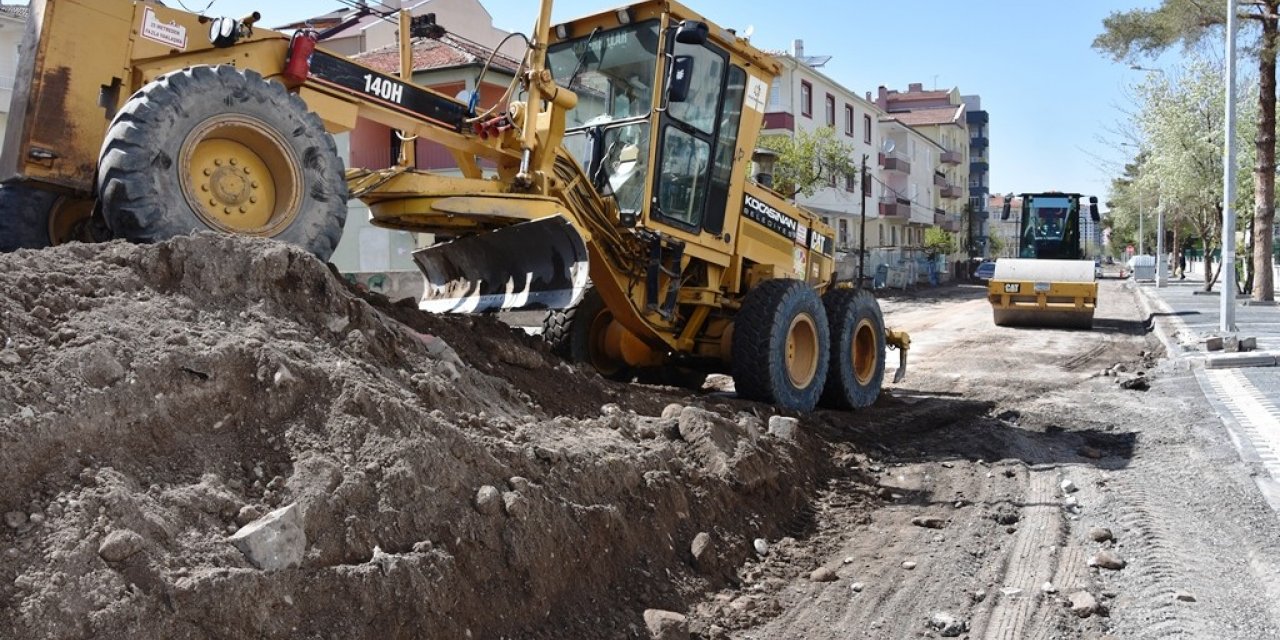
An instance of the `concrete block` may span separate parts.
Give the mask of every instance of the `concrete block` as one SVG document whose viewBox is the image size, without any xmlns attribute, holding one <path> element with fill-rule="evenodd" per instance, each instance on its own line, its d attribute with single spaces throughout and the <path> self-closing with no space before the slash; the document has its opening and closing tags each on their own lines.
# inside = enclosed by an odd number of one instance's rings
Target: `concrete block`
<svg viewBox="0 0 1280 640">
<path fill-rule="evenodd" d="M 1225 345 L 1222 337 L 1218 337 L 1210 337 L 1205 340 L 1205 347 L 1207 351 L 1221 351 Z"/>
<path fill-rule="evenodd" d="M 228 540 L 240 550 L 253 565 L 265 571 L 271 571 L 301 564 L 306 548 L 306 538 L 301 515 L 296 503 L 292 503 L 240 528 Z"/>
<path fill-rule="evenodd" d="M 1252 352 L 1248 353 L 1230 353 L 1208 356 L 1205 360 L 1205 369 L 1219 369 L 1253 367 L 1268 367 L 1277 366 L 1277 359 L 1275 354 L 1268 352 Z"/>
<path fill-rule="evenodd" d="M 1239 342 L 1239 351 L 1242 352 L 1255 351 L 1257 348 L 1257 337 L 1247 337 L 1245 338 L 1241 338 Z"/>
</svg>

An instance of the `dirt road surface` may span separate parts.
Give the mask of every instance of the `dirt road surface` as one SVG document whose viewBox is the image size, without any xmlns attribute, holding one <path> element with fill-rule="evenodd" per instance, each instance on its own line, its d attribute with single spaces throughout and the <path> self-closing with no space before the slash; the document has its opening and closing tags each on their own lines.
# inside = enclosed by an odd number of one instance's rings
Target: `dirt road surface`
<svg viewBox="0 0 1280 640">
<path fill-rule="evenodd" d="M 890 322 L 914 334 L 910 376 L 867 411 L 777 417 L 771 408 L 717 392 L 615 383 L 557 360 L 537 340 L 488 318 L 444 318 L 352 291 L 312 258 L 284 245 L 205 235 L 144 247 L 115 243 L 0 255 L 0 638 L 650 638 L 656 624 L 704 638 L 1243 638 L 1280 637 L 1280 529 L 1230 445 L 1187 371 L 1161 368 L 1130 290 L 1106 282 L 1096 332 L 995 329 L 978 287 L 951 287 L 883 302 Z M 280 534 L 258 547 L 244 541 L 264 530 Z M 1149 391 L 1122 389 L 1141 370 Z"/>
<path fill-rule="evenodd" d="M 1280 637 L 1280 527 L 1250 478 L 1261 470 L 1241 463 L 1189 371 L 1155 366 L 1157 343 L 1149 337 L 1131 289 L 1121 281 L 1103 281 L 1098 317 L 1092 332 L 994 327 L 980 287 L 956 287 L 936 297 L 884 302 L 890 324 L 911 330 L 914 340 L 910 377 L 873 411 L 854 416 L 818 415 L 814 431 L 827 442 L 835 471 L 814 496 L 812 526 L 748 564 L 741 588 L 719 592 L 695 608 L 707 624 L 736 638 L 894 638 L 952 636 L 975 638 L 1192 638 L 1247 639 Z M 1150 390 L 1125 390 L 1117 382 L 1141 371 Z M 1122 570 L 1091 567 L 1104 550 L 1124 562 Z M 834 582 L 813 581 L 819 567 L 834 573 Z"/>
</svg>

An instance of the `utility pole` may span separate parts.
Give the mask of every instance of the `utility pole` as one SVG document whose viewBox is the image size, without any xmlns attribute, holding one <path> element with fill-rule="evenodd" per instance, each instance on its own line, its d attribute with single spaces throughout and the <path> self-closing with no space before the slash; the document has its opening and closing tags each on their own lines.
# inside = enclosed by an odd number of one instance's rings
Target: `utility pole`
<svg viewBox="0 0 1280 640">
<path fill-rule="evenodd" d="M 857 283 L 857 288 L 861 288 L 865 272 L 866 238 L 866 202 L 871 190 L 868 169 L 868 154 L 863 154 L 861 171 L 862 189 L 859 237 L 859 257 Z"/>
<path fill-rule="evenodd" d="M 1220 304 L 1220 331 L 1224 333 L 1235 332 L 1235 298 L 1236 288 L 1235 265 L 1235 219 L 1234 200 L 1236 196 L 1236 68 L 1237 0 L 1228 0 L 1226 40 L 1226 85 L 1224 172 L 1224 191 L 1222 237 L 1222 257 L 1221 270 L 1223 279 Z"/>
</svg>

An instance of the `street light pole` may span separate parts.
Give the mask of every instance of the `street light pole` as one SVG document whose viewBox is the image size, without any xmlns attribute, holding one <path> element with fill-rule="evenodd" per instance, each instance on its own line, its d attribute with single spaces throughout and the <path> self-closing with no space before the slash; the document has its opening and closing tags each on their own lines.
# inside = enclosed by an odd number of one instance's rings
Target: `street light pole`
<svg viewBox="0 0 1280 640">
<path fill-rule="evenodd" d="M 1226 40 L 1226 86 L 1224 172 L 1224 191 L 1222 237 L 1222 258 L 1221 269 L 1223 278 L 1220 305 L 1220 331 L 1224 333 L 1236 332 L 1235 319 L 1235 219 L 1234 202 L 1236 194 L 1236 144 L 1235 140 L 1236 120 L 1236 64 L 1237 0 L 1228 0 Z"/>
</svg>

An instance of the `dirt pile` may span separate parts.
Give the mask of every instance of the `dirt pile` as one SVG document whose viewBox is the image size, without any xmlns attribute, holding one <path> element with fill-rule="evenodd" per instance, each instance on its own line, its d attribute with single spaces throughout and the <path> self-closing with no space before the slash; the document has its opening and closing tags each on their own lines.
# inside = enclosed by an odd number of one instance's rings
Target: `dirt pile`
<svg viewBox="0 0 1280 640">
<path fill-rule="evenodd" d="M 0 628 L 13 637 L 319 637 L 366 638 L 622 637 L 643 635 L 645 608 L 683 609 L 702 588 L 723 586 L 756 537 L 777 538 L 815 481 L 816 450 L 774 438 L 751 408 L 615 385 L 563 365 L 535 341 L 487 319 L 448 319 L 354 295 L 318 261 L 280 243 L 202 235 L 145 247 L 119 243 L 69 246 L 0 256 L 0 463 Z M 305 541 L 299 566 L 261 571 L 229 540 L 232 533 L 287 504 L 296 507 Z M 695 564 L 689 545 L 703 531 L 707 537 Z"/>
</svg>

